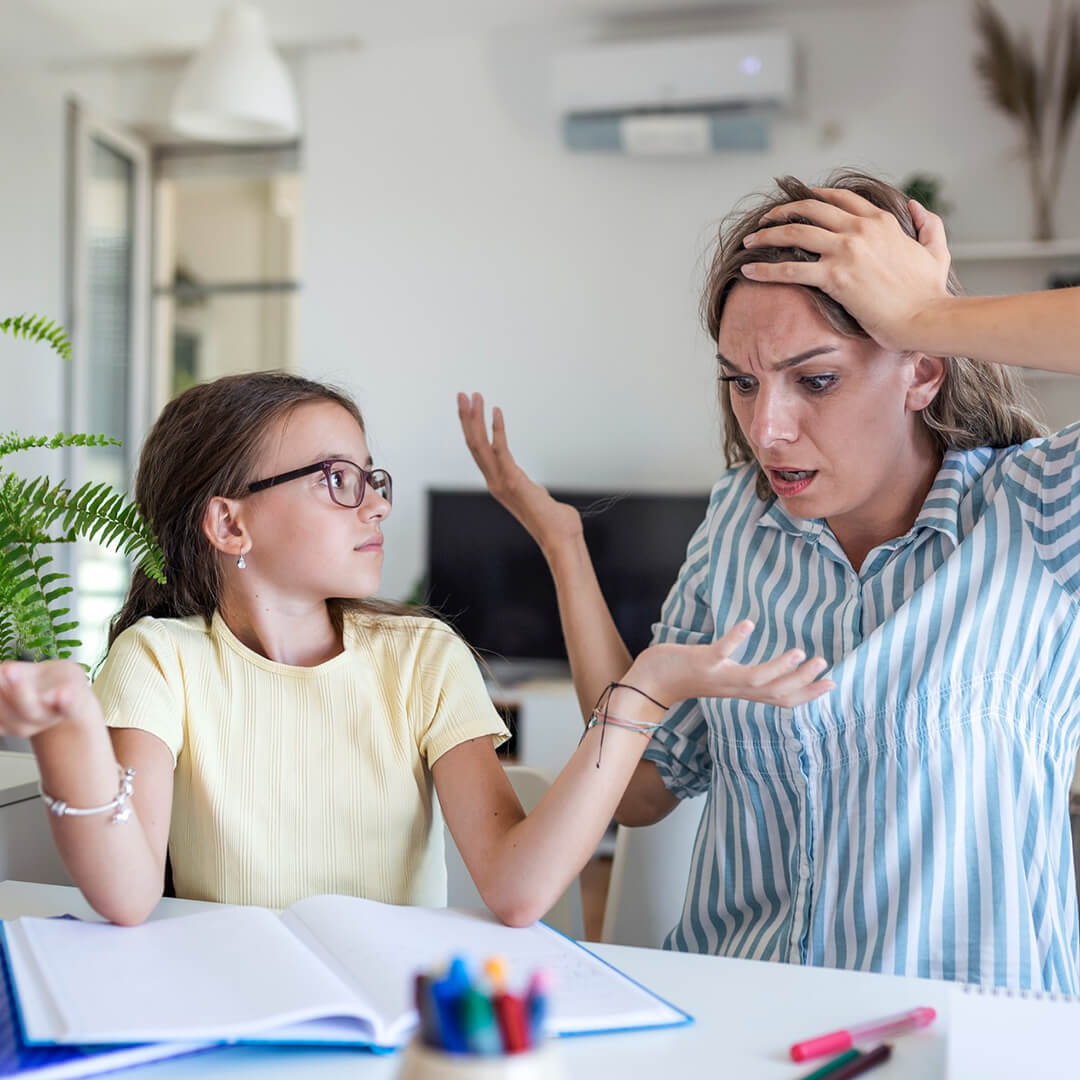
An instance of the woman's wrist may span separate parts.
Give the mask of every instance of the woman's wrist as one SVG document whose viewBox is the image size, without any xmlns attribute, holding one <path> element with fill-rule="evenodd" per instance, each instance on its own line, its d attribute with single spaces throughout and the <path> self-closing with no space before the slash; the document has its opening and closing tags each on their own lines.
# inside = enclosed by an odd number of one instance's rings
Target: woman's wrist
<svg viewBox="0 0 1080 1080">
<path fill-rule="evenodd" d="M 966 298 L 948 295 L 925 303 L 910 321 L 908 330 L 898 347 L 907 352 L 919 352 L 936 356 L 967 355 L 970 350 L 956 346 L 957 315 Z"/>
</svg>

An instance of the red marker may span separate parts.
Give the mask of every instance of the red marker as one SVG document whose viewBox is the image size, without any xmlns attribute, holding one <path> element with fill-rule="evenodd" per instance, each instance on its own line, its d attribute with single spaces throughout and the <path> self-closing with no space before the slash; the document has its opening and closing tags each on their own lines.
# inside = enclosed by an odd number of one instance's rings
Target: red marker
<svg viewBox="0 0 1080 1080">
<path fill-rule="evenodd" d="M 798 1062 L 829 1054 L 838 1053 L 851 1048 L 856 1042 L 863 1042 L 902 1033 L 926 1026 L 936 1018 L 936 1011 L 930 1007 L 918 1007 L 907 1012 L 883 1018 L 802 1041 L 790 1046 L 790 1057 Z"/>
</svg>

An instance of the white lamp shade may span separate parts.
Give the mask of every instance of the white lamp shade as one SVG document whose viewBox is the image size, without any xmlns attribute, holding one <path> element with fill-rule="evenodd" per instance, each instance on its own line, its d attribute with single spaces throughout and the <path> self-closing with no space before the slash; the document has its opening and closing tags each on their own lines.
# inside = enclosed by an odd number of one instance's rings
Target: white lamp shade
<svg viewBox="0 0 1080 1080">
<path fill-rule="evenodd" d="M 241 2 L 222 11 L 210 42 L 190 62 L 174 95 L 170 123 L 180 133 L 196 138 L 227 143 L 270 142 L 294 138 L 299 132 L 299 109 L 288 69 L 269 41 L 262 13 L 253 5 Z"/>
</svg>

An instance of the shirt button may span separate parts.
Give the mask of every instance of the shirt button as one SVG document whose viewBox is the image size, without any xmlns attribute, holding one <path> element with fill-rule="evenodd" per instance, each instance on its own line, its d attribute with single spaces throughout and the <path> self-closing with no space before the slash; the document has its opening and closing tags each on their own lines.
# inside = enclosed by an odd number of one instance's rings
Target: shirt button
<svg viewBox="0 0 1080 1080">
<path fill-rule="evenodd" d="M 800 880 L 804 881 L 810 878 L 811 874 L 809 866 L 804 863 L 799 866 L 798 872 L 798 876 Z"/>
</svg>

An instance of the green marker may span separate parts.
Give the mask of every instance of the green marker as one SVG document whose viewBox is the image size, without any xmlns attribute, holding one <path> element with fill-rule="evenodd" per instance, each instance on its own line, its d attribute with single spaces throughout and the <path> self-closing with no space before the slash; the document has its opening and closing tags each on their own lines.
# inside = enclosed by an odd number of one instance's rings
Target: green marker
<svg viewBox="0 0 1080 1080">
<path fill-rule="evenodd" d="M 826 1080 L 842 1067 L 860 1057 L 860 1051 L 852 1048 L 805 1076 L 801 1080 Z"/>
</svg>

